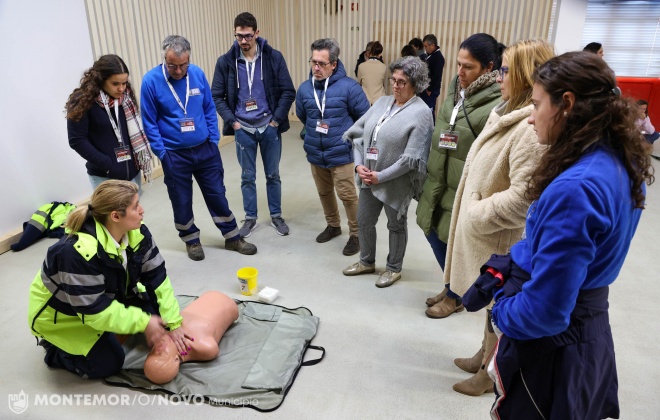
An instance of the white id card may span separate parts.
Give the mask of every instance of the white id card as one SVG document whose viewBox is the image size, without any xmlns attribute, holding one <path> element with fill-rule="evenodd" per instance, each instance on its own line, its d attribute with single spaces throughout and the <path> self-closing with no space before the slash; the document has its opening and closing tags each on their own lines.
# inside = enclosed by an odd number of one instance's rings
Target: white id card
<svg viewBox="0 0 660 420">
<path fill-rule="evenodd" d="M 455 131 L 443 130 L 440 135 L 439 145 L 438 146 L 445 149 L 456 150 L 459 136 L 459 133 Z"/>
<path fill-rule="evenodd" d="M 191 132 L 195 131 L 194 119 L 190 118 L 182 118 L 179 120 L 180 124 L 180 128 L 182 133 L 185 132 Z"/>
<path fill-rule="evenodd" d="M 366 149 L 366 159 L 369 160 L 377 161 L 378 157 L 378 149 L 374 147 L 370 147 Z"/>
<path fill-rule="evenodd" d="M 322 120 L 317 120 L 316 123 L 316 127 L 315 131 L 323 134 L 327 134 L 329 130 L 329 124 L 325 122 Z"/>
<path fill-rule="evenodd" d="M 257 110 L 258 108 L 257 102 L 256 99 L 251 98 L 245 101 L 245 107 L 246 111 L 250 111 Z"/>
</svg>

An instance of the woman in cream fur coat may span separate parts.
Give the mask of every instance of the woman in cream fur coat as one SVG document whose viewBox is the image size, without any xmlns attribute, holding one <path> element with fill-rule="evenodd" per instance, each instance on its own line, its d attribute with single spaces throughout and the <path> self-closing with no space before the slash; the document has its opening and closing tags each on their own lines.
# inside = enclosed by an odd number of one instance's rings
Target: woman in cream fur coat
<svg viewBox="0 0 660 420">
<path fill-rule="evenodd" d="M 541 158 L 544 148 L 538 142 L 534 127 L 527 122 L 533 107 L 531 103 L 532 75 L 535 68 L 554 56 L 553 47 L 543 40 L 525 40 L 514 43 L 505 50 L 498 80 L 504 101 L 494 108 L 482 132 L 472 145 L 467 157 L 453 206 L 444 279 L 454 293 L 462 296 L 479 275 L 480 268 L 494 253 L 507 254 L 511 246 L 521 239 L 529 202 L 525 195 L 529 177 Z M 456 365 L 474 376 L 453 386 L 455 391 L 470 395 L 480 395 L 493 390 L 493 384 L 483 366 L 487 366 L 497 340 L 487 319 L 481 348 L 472 358 L 454 360 Z M 463 309 L 460 302 L 446 296 L 441 302 L 449 314 Z"/>
</svg>

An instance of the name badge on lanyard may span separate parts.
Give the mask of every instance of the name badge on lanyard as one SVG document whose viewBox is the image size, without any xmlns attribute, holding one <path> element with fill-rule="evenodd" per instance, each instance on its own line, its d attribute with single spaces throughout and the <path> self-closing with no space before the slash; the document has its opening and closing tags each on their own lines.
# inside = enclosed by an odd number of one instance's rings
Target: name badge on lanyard
<svg viewBox="0 0 660 420">
<path fill-rule="evenodd" d="M 191 132 L 195 131 L 194 119 L 192 118 L 181 118 L 179 120 L 181 132 Z"/>
<path fill-rule="evenodd" d="M 440 134 L 439 147 L 445 149 L 456 150 L 459 136 L 459 132 L 448 130 L 442 130 Z"/>
<path fill-rule="evenodd" d="M 186 74 L 186 100 L 185 105 L 182 103 L 178 95 L 169 80 L 166 73 L 165 68 L 166 64 L 163 62 L 162 69 L 165 80 L 169 87 L 175 99 L 179 106 L 183 111 L 184 117 L 179 119 L 180 129 L 182 133 L 190 132 L 194 132 L 195 128 L 194 119 L 187 117 L 187 106 L 190 94 L 194 94 L 195 89 L 191 90 L 189 84 L 189 73 Z"/>
<path fill-rule="evenodd" d="M 258 107 L 256 99 L 250 98 L 249 99 L 245 101 L 245 107 L 246 111 L 251 111 L 256 110 L 259 108 Z"/>
<path fill-rule="evenodd" d="M 326 122 L 322 120 L 317 120 L 316 123 L 316 127 L 315 131 L 323 134 L 327 134 L 329 130 L 329 124 Z"/>
<path fill-rule="evenodd" d="M 324 88 L 323 97 L 322 101 L 320 103 L 314 84 L 313 78 L 311 78 L 310 81 L 312 83 L 315 100 L 318 108 L 321 113 L 321 119 L 316 121 L 316 126 L 315 131 L 324 134 L 328 134 L 329 128 L 329 124 L 323 120 L 326 98 L 326 94 L 329 81 L 329 78 L 326 79 Z"/>
<path fill-rule="evenodd" d="M 110 121 L 112 127 L 118 141 L 119 145 L 114 151 L 116 156 L 117 162 L 123 162 L 132 159 L 129 145 L 124 145 L 122 137 L 119 114 L 119 99 L 114 99 L 115 116 L 117 119 L 116 123 L 111 114 L 108 102 L 108 98 L 105 92 L 101 91 L 100 95 L 105 109 Z"/>
<path fill-rule="evenodd" d="M 115 154 L 117 159 L 117 162 L 122 162 L 127 161 L 132 159 L 130 151 L 130 148 L 127 146 L 121 146 L 114 149 Z"/>
<path fill-rule="evenodd" d="M 366 159 L 369 160 L 377 161 L 378 157 L 378 149 L 375 147 L 370 147 L 366 149 Z"/>
<path fill-rule="evenodd" d="M 258 105 L 256 99 L 252 98 L 251 93 L 253 83 L 256 64 L 256 59 L 251 63 L 246 61 L 246 69 L 248 81 L 249 93 L 250 96 L 248 100 L 245 101 L 245 107 L 246 111 L 251 111 L 258 110 Z"/>
<path fill-rule="evenodd" d="M 463 106 L 464 98 L 464 89 L 460 93 L 461 97 L 455 106 L 452 112 L 449 124 L 449 130 L 441 130 L 440 135 L 438 147 L 451 150 L 456 150 L 457 148 L 459 137 L 459 133 L 453 130 L 455 124 L 459 109 Z"/>
</svg>

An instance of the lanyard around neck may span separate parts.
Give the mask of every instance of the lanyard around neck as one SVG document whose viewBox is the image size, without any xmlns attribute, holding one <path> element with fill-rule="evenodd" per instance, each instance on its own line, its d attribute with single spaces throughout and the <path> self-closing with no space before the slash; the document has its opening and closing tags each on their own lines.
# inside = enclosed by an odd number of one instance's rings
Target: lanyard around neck
<svg viewBox="0 0 660 420">
<path fill-rule="evenodd" d="M 326 94 L 329 81 L 329 76 L 327 79 L 326 77 L 324 88 L 322 103 L 319 102 L 319 100 L 314 83 L 314 81 L 313 76 L 310 80 L 312 84 L 313 87 L 313 91 L 315 99 L 317 106 L 321 113 L 321 119 L 323 119 L 326 100 Z"/>
<path fill-rule="evenodd" d="M 464 102 L 465 92 L 463 88 L 460 92 L 461 97 L 455 106 L 452 112 L 449 124 L 450 128 L 450 130 L 454 130 L 455 123 L 459 109 L 462 107 Z"/>
<path fill-rule="evenodd" d="M 119 106 L 119 99 L 115 99 L 114 102 L 116 121 L 112 118 L 108 104 L 108 97 L 104 91 L 101 91 L 100 93 L 103 105 L 109 118 L 114 132 L 120 145 L 123 145 L 122 135 L 120 127 L 120 120 L 118 112 Z"/>
<path fill-rule="evenodd" d="M 186 100 L 185 105 L 181 102 L 179 97 L 170 82 L 167 76 L 165 67 L 167 63 L 163 63 L 162 67 L 163 73 L 165 80 L 169 87 L 175 99 L 180 107 L 183 111 L 185 117 L 187 114 L 187 106 L 189 98 L 189 75 L 190 74 L 186 73 Z"/>
<path fill-rule="evenodd" d="M 380 118 L 375 127 L 374 130 L 371 141 L 371 145 L 374 146 L 377 140 L 377 136 L 382 126 L 386 123 L 402 109 L 406 104 L 403 105 L 397 109 L 392 113 L 391 110 L 395 103 L 395 101 L 393 98 L 392 102 L 387 109 Z"/>
<path fill-rule="evenodd" d="M 241 53 L 241 54 L 245 60 L 247 77 L 248 81 L 249 93 L 250 98 L 252 97 L 251 93 L 254 77 L 255 72 L 256 62 L 259 57 L 259 50 L 257 45 L 257 47 L 254 58 L 250 63 L 245 56 Z"/>
</svg>

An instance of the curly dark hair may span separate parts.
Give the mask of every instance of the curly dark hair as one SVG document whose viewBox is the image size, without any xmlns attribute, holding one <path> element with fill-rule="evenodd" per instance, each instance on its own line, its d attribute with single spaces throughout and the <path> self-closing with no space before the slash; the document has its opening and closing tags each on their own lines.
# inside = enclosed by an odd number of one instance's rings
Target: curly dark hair
<svg viewBox="0 0 660 420">
<path fill-rule="evenodd" d="M 621 97 L 614 73 L 604 60 L 589 52 L 567 52 L 551 59 L 536 69 L 534 76 L 534 83 L 540 85 L 549 95 L 552 104 L 560 109 L 556 117 L 559 131 L 558 138 L 549 146 L 536 170 L 532 175 L 527 193 L 529 199 L 536 200 L 552 181 L 577 161 L 584 154 L 596 147 L 601 146 L 611 150 L 620 157 L 631 180 L 631 195 L 637 208 L 644 208 L 645 197 L 642 186 L 645 181 L 650 185 L 654 180 L 650 159 L 650 146 L 635 125 L 637 114 L 637 108 L 631 100 Z M 564 107 L 563 94 L 571 91 L 576 98 L 572 108 L 566 117 L 561 117 Z"/>
<path fill-rule="evenodd" d="M 100 92 L 105 81 L 112 76 L 118 74 L 130 74 L 124 61 L 119 56 L 112 54 L 101 56 L 83 75 L 80 81 L 80 86 L 73 91 L 69 97 L 65 106 L 66 118 L 75 121 L 79 121 L 82 117 L 94 104 Z M 127 86 L 126 91 L 137 107 L 138 103 L 130 82 L 127 82 Z"/>
</svg>

